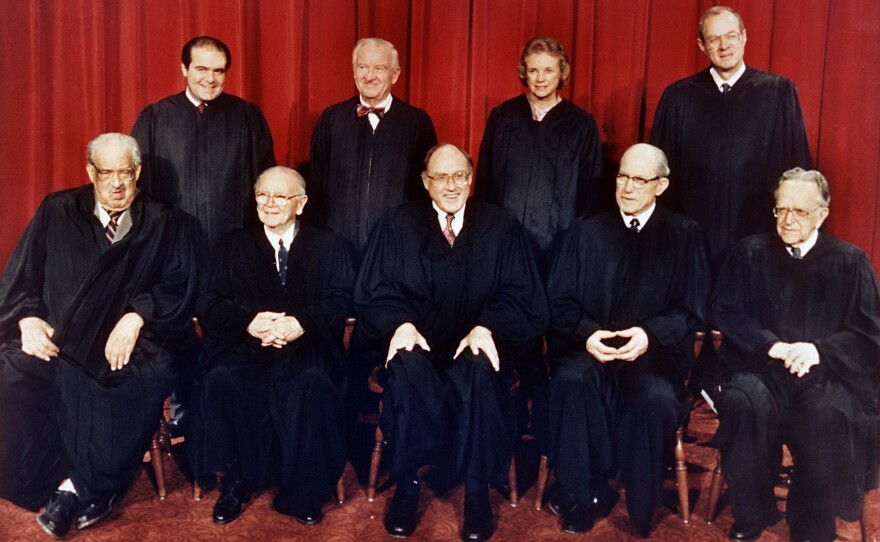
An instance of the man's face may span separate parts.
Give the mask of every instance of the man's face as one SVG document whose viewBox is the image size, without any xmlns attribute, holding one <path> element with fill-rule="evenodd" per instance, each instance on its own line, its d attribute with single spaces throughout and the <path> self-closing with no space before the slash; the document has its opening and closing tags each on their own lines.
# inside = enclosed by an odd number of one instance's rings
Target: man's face
<svg viewBox="0 0 880 542">
<path fill-rule="evenodd" d="M 466 202 L 470 191 L 470 186 L 472 179 L 472 173 L 467 159 L 459 150 L 452 146 L 445 146 L 435 151 L 432 156 L 423 179 L 423 183 L 431 198 L 442 211 L 453 214 L 462 209 Z M 459 181 L 455 182 L 457 172 Z"/>
<path fill-rule="evenodd" d="M 392 68 L 392 57 L 391 50 L 386 47 L 376 47 L 367 45 L 358 49 L 353 69 L 356 86 L 361 96 L 368 105 L 375 106 L 382 102 L 389 94 L 392 86 L 398 79 L 400 72 L 400 67 Z"/>
<path fill-rule="evenodd" d="M 782 183 L 777 190 L 775 203 L 777 216 L 776 221 L 777 233 L 784 243 L 788 245 L 798 245 L 804 242 L 814 231 L 820 227 L 829 214 L 829 208 L 820 206 L 820 194 L 818 186 L 810 181 L 796 180 L 789 180 Z M 806 214 L 805 218 L 798 218 L 797 214 Z"/>
<path fill-rule="evenodd" d="M 725 12 L 717 15 L 711 16 L 704 21 L 702 33 L 704 38 L 697 41 L 701 51 L 706 54 L 712 64 L 721 75 L 731 75 L 739 69 L 742 64 L 746 42 L 746 29 L 740 31 L 738 19 L 731 13 Z"/>
<path fill-rule="evenodd" d="M 261 176 L 255 186 L 255 195 L 257 202 L 257 209 L 259 220 L 272 231 L 280 235 L 287 231 L 295 222 L 297 216 L 301 215 L 306 204 L 307 198 L 296 179 L 283 172 L 270 172 Z"/>
<path fill-rule="evenodd" d="M 227 58 L 224 53 L 213 48 L 201 47 L 193 47 L 191 51 L 191 61 L 188 68 L 181 64 L 183 74 L 187 81 L 187 86 L 191 94 L 203 102 L 209 102 L 217 97 L 222 93 L 225 83 Z"/>
<path fill-rule="evenodd" d="M 526 68 L 526 76 L 529 90 L 534 97 L 540 100 L 550 97 L 555 97 L 560 81 L 561 76 L 560 61 L 558 57 L 543 52 L 527 56 L 525 60 Z"/>
<path fill-rule="evenodd" d="M 652 153 L 637 148 L 627 150 L 622 157 L 617 178 L 615 197 L 620 210 L 627 215 L 637 215 L 648 209 L 665 190 L 668 186 L 668 179 L 657 175 L 658 166 L 655 157 Z M 641 180 L 648 180 L 640 188 Z"/>
<path fill-rule="evenodd" d="M 86 169 L 94 188 L 97 201 L 106 211 L 122 211 L 129 208 L 137 193 L 136 184 L 141 171 L 141 165 L 135 167 L 128 149 L 122 146 L 109 144 L 97 148 L 94 154 L 92 164 L 87 164 Z"/>
</svg>

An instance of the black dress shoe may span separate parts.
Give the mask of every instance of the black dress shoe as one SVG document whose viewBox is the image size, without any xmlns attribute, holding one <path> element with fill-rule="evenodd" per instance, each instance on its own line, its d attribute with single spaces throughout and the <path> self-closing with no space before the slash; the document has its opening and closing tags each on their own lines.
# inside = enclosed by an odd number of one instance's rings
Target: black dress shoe
<svg viewBox="0 0 880 542">
<path fill-rule="evenodd" d="M 595 500 L 594 504 L 595 508 L 595 518 L 607 517 L 617 503 L 620 497 L 617 492 L 610 489 L 603 495 Z"/>
<path fill-rule="evenodd" d="M 419 490 L 413 491 L 409 488 L 403 492 L 399 487 L 389 506 L 384 519 L 384 526 L 389 535 L 396 537 L 408 537 L 414 532 L 416 525 L 416 517 L 419 500 Z"/>
<path fill-rule="evenodd" d="M 294 519 L 300 523 L 306 525 L 314 525 L 320 523 L 323 518 L 323 514 L 320 506 L 315 506 L 308 509 L 296 512 L 293 515 Z"/>
<path fill-rule="evenodd" d="M 595 517 L 595 506 L 586 506 L 576 501 L 574 506 L 570 510 L 563 518 L 562 525 L 562 530 L 567 533 L 580 534 L 587 532 L 592 529 Z"/>
<path fill-rule="evenodd" d="M 46 504 L 44 512 L 36 517 L 36 521 L 45 532 L 54 538 L 60 540 L 69 530 L 77 511 L 79 504 L 76 494 L 66 491 L 55 491 Z"/>
<path fill-rule="evenodd" d="M 759 538 L 763 532 L 766 526 L 762 523 L 749 527 L 741 525 L 735 522 L 732 526 L 729 533 L 729 539 L 745 542 L 753 541 Z"/>
<path fill-rule="evenodd" d="M 487 491 L 476 495 L 465 495 L 464 520 L 461 532 L 461 539 L 466 542 L 476 542 L 488 540 L 492 535 L 494 531 L 494 527 L 490 505 Z"/>
<path fill-rule="evenodd" d="M 80 505 L 80 510 L 76 520 L 76 526 L 79 530 L 87 528 L 106 518 L 110 513 L 112 509 L 112 505 L 115 501 L 116 495 L 114 494 L 104 498 L 99 498 Z"/>
<path fill-rule="evenodd" d="M 213 522 L 220 525 L 224 525 L 233 521 L 239 517 L 243 504 L 247 504 L 250 500 L 251 495 L 249 490 L 245 488 L 243 483 L 239 482 L 224 486 L 223 491 L 214 506 L 212 516 Z"/>
<path fill-rule="evenodd" d="M 551 511 L 558 516 L 565 517 L 575 506 L 577 501 L 574 497 L 565 492 L 561 489 L 557 489 L 551 496 L 548 502 L 548 506 Z"/>
</svg>

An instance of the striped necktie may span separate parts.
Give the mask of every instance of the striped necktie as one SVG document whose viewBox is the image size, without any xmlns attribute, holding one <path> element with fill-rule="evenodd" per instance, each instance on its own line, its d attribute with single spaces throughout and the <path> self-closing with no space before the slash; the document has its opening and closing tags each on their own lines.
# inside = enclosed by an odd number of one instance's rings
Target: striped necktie
<svg viewBox="0 0 880 542">
<path fill-rule="evenodd" d="M 105 227 L 105 236 L 108 242 L 112 245 L 118 226 L 118 218 L 122 215 L 124 211 L 107 211 L 110 219 Z"/>
<path fill-rule="evenodd" d="M 456 239 L 456 235 L 453 229 L 452 224 L 454 220 L 455 216 L 454 214 L 447 214 L 446 219 L 447 224 L 443 231 L 443 234 L 450 246 L 454 245 Z"/>
</svg>

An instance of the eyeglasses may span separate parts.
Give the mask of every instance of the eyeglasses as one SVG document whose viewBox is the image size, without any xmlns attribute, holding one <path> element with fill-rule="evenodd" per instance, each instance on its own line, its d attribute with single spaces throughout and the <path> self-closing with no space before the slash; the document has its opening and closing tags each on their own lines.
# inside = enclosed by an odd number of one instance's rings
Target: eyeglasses
<svg viewBox="0 0 880 542">
<path fill-rule="evenodd" d="M 271 200 L 272 204 L 281 207 L 285 206 L 291 203 L 292 200 L 306 195 L 303 193 L 290 196 L 279 194 L 271 194 L 259 192 L 254 195 L 258 204 L 265 205 Z"/>
<path fill-rule="evenodd" d="M 773 208 L 773 216 L 778 219 L 784 219 L 789 215 L 793 215 L 796 221 L 801 221 L 805 220 L 822 207 L 820 206 L 811 210 L 807 210 L 794 208 L 776 207 Z"/>
<path fill-rule="evenodd" d="M 734 43 L 739 41 L 742 35 L 741 31 L 732 31 L 720 36 L 711 36 L 703 40 L 704 46 L 708 49 L 712 50 L 718 47 L 721 43 L 722 38 L 726 40 L 729 43 Z"/>
<path fill-rule="evenodd" d="M 460 170 L 450 174 L 442 173 L 433 175 L 425 173 L 425 176 L 432 182 L 435 187 L 441 188 L 445 186 L 451 178 L 455 185 L 460 187 L 468 184 L 472 172 Z"/>
<path fill-rule="evenodd" d="M 631 176 L 621 173 L 616 176 L 616 181 L 618 185 L 622 186 L 626 185 L 627 181 L 631 181 L 636 189 L 640 189 L 644 188 L 647 184 L 654 181 L 657 181 L 662 177 L 658 176 L 650 179 L 646 179 L 641 177 L 635 176 Z"/>
<path fill-rule="evenodd" d="M 90 165 L 95 169 L 97 176 L 100 180 L 105 182 L 111 179 L 115 174 L 119 180 L 125 182 L 131 181 L 135 175 L 135 169 L 131 168 L 111 169 L 105 169 L 99 168 L 93 163 Z"/>
</svg>

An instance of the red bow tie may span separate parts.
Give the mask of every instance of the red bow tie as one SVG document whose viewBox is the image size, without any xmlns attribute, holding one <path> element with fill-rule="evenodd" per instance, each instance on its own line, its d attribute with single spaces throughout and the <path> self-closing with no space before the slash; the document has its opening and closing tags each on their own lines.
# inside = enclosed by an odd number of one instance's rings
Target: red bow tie
<svg viewBox="0 0 880 542">
<path fill-rule="evenodd" d="M 377 107 L 375 108 L 366 106 L 362 104 L 357 104 L 357 113 L 358 117 L 362 117 L 370 113 L 374 114 L 380 119 L 384 118 L 385 112 L 385 108 L 381 107 Z"/>
</svg>

